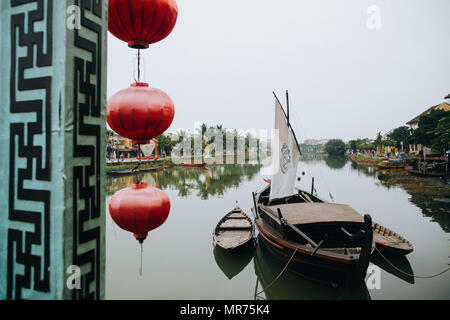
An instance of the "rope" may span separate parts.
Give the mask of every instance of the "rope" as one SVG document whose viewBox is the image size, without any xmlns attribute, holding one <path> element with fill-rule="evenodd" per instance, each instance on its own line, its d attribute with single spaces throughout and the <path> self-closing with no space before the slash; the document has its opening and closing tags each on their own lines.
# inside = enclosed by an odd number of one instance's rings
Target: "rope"
<svg viewBox="0 0 450 320">
<path fill-rule="evenodd" d="M 413 274 L 408 273 L 398 268 L 394 265 L 380 252 L 378 248 L 374 247 L 384 260 L 385 260 L 393 267 L 398 271 L 404 274 L 412 277 L 417 278 L 427 279 L 436 277 L 450 270 L 450 268 L 448 268 L 439 273 L 433 275 L 427 276 L 417 276 Z"/>
<path fill-rule="evenodd" d="M 274 280 L 265 288 L 256 294 L 255 297 L 259 296 L 262 293 L 267 290 L 280 278 L 287 268 L 291 262 L 295 255 L 299 247 L 296 247 L 294 251 L 289 260 L 282 270 Z M 262 288 L 262 283 L 261 286 Z"/>
</svg>

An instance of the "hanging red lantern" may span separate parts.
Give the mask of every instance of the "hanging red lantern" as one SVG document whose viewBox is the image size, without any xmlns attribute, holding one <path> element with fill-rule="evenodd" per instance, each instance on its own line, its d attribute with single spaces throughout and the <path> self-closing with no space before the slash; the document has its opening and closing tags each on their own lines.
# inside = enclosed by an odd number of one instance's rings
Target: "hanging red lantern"
<svg viewBox="0 0 450 320">
<path fill-rule="evenodd" d="M 131 87 L 120 91 L 111 97 L 107 104 L 107 121 L 112 130 L 121 136 L 125 137 L 133 141 L 134 144 L 148 144 L 150 140 L 164 133 L 171 125 L 174 117 L 175 111 L 173 102 L 169 96 L 161 90 L 154 88 L 149 88 L 148 83 L 134 83 Z"/>
<path fill-rule="evenodd" d="M 171 32 L 175 26 L 178 15 L 178 8 L 175 0 L 109 0 L 109 13 L 108 20 L 109 24 L 108 28 L 111 33 L 119 39 L 128 43 L 129 47 L 137 49 L 147 49 L 149 45 L 157 42 L 167 37 Z"/>
<path fill-rule="evenodd" d="M 157 188 L 150 187 L 145 183 L 138 183 L 121 190 L 114 194 L 109 204 L 109 208 L 110 214 L 115 223 L 121 228 L 125 230 L 133 233 L 135 238 L 142 244 L 147 237 L 149 232 L 161 226 L 167 220 L 170 210 L 170 199 L 163 191 Z"/>
</svg>

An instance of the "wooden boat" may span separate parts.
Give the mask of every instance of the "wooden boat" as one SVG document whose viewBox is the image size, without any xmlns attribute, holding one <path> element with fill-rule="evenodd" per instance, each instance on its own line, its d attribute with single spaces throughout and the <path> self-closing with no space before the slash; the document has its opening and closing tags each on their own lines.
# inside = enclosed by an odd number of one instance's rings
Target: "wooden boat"
<svg viewBox="0 0 450 320">
<path fill-rule="evenodd" d="M 270 184 L 255 196 L 257 217 L 255 223 L 262 238 L 272 253 L 287 262 L 297 248 L 296 253 L 291 261 L 292 269 L 311 278 L 332 283 L 341 283 L 348 280 L 355 283 L 362 281 L 365 277 L 370 256 L 374 249 L 372 225 L 370 216 L 363 217 L 350 207 L 345 205 L 327 203 L 305 191 L 301 191 L 297 194 L 269 203 L 268 199 Z"/>
<path fill-rule="evenodd" d="M 407 240 L 401 236 L 389 229 L 377 223 L 372 223 L 373 232 L 373 236 L 375 241 L 376 247 L 382 254 L 394 255 L 399 256 L 406 255 L 412 252 L 414 248 L 412 244 Z"/>
<path fill-rule="evenodd" d="M 402 163 L 394 162 L 387 160 L 388 161 L 383 161 L 374 165 L 377 166 L 375 167 L 387 169 L 394 168 L 403 168 L 404 166 L 404 164 Z"/>
<path fill-rule="evenodd" d="M 335 284 L 349 282 L 354 286 L 364 281 L 369 263 L 370 256 L 375 248 L 373 237 L 372 221 L 370 215 L 362 216 L 349 206 L 340 204 L 327 203 L 310 193 L 300 190 L 294 194 L 295 180 L 300 154 L 300 149 L 290 122 L 277 97 L 275 95 L 275 127 L 280 133 L 280 169 L 274 174 L 270 184 L 257 193 L 253 194 L 255 219 L 255 223 L 262 239 L 273 255 L 289 264 L 289 268 L 311 278 Z"/>
<path fill-rule="evenodd" d="M 110 171 L 107 171 L 107 175 L 112 176 L 119 176 L 130 175 L 134 173 L 131 169 L 127 169 L 129 170 Z"/>
<path fill-rule="evenodd" d="M 430 172 L 432 171 L 427 172 L 416 170 L 407 170 L 408 173 L 415 176 L 422 177 L 443 177 L 447 176 L 447 173 L 443 172 Z"/>
<path fill-rule="evenodd" d="M 196 164 L 182 163 L 182 166 L 188 168 L 202 168 L 206 166 L 206 163 Z"/>
<path fill-rule="evenodd" d="M 131 169 L 122 170 L 118 171 L 106 171 L 107 175 L 112 176 L 124 176 L 142 173 L 147 172 L 155 171 L 159 169 L 158 167 L 155 167 L 151 168 L 139 169 L 134 171 Z"/>
<path fill-rule="evenodd" d="M 213 237 L 215 246 L 216 246 L 228 252 L 233 252 L 248 245 L 253 244 L 253 239 L 254 229 L 252 220 L 237 206 L 221 219 L 215 228 Z"/>
</svg>

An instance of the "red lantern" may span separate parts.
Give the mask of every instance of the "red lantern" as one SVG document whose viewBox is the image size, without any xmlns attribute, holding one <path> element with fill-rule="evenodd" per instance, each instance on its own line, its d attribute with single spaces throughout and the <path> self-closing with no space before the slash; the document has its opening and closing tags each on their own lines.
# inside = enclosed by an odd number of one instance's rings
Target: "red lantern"
<svg viewBox="0 0 450 320">
<path fill-rule="evenodd" d="M 135 238 L 141 243 L 147 238 L 148 232 L 157 228 L 165 222 L 170 212 L 170 200 L 166 194 L 158 188 L 150 187 L 145 183 L 134 184 L 130 187 L 121 190 L 114 194 L 109 204 L 109 208 L 110 214 L 115 223 L 121 228 L 127 231 L 134 233 Z"/>
<path fill-rule="evenodd" d="M 164 133 L 170 126 L 173 120 L 175 111 L 173 102 L 169 96 L 161 90 L 154 88 L 149 88 L 149 85 L 145 83 L 135 83 L 129 88 L 120 91 L 109 99 L 107 107 L 107 121 L 112 130 L 121 136 L 125 137 L 133 141 L 134 144 L 149 144 L 150 140 Z"/>
<path fill-rule="evenodd" d="M 137 49 L 147 49 L 149 45 L 157 42 L 167 37 L 173 29 L 176 23 L 178 15 L 178 8 L 175 0 L 109 0 L 109 15 L 108 19 L 110 32 L 119 39 L 128 43 L 129 47 Z"/>
</svg>

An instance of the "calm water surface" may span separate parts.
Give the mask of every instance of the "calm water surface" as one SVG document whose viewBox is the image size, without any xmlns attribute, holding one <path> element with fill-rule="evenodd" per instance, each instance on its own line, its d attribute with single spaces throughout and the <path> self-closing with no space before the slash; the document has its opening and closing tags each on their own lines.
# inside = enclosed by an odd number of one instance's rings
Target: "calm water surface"
<svg viewBox="0 0 450 320">
<path fill-rule="evenodd" d="M 164 190 L 171 199 L 171 213 L 163 226 L 151 232 L 144 244 L 143 275 L 139 276 L 140 246 L 131 233 L 121 230 L 107 214 L 106 299 L 254 299 L 257 282 L 259 291 L 276 277 L 283 266 L 266 251 L 263 245 L 254 250 L 241 253 L 231 260 L 213 251 L 212 232 L 219 219 L 235 206 L 236 201 L 249 215 L 252 204 L 251 193 L 265 186 L 261 173 L 262 165 L 218 165 L 207 169 L 190 169 L 178 168 L 144 174 L 143 180 Z M 348 204 L 362 214 L 369 213 L 375 221 L 399 233 L 412 242 L 416 249 L 404 259 L 394 259 L 393 263 L 409 273 L 421 276 L 434 274 L 448 268 L 450 252 L 450 186 L 446 180 L 418 180 L 417 186 L 424 182 L 427 187 L 427 193 L 410 192 L 410 187 L 399 184 L 392 185 L 378 179 L 379 173 L 370 168 L 360 168 L 344 160 L 302 160 L 299 166 L 299 173 L 306 172 L 297 186 L 310 191 L 311 177 L 315 177 L 317 194 L 325 200 L 330 201 L 330 193 L 335 202 Z M 369 289 L 364 285 L 355 292 L 309 281 L 289 272 L 285 273 L 270 289 L 259 294 L 260 299 L 450 299 L 450 272 L 433 279 L 416 279 L 400 273 L 379 258 L 372 262 L 381 268 L 380 279 L 380 289 Z M 132 184 L 132 177 L 107 178 L 107 204 L 115 192 Z"/>
</svg>

